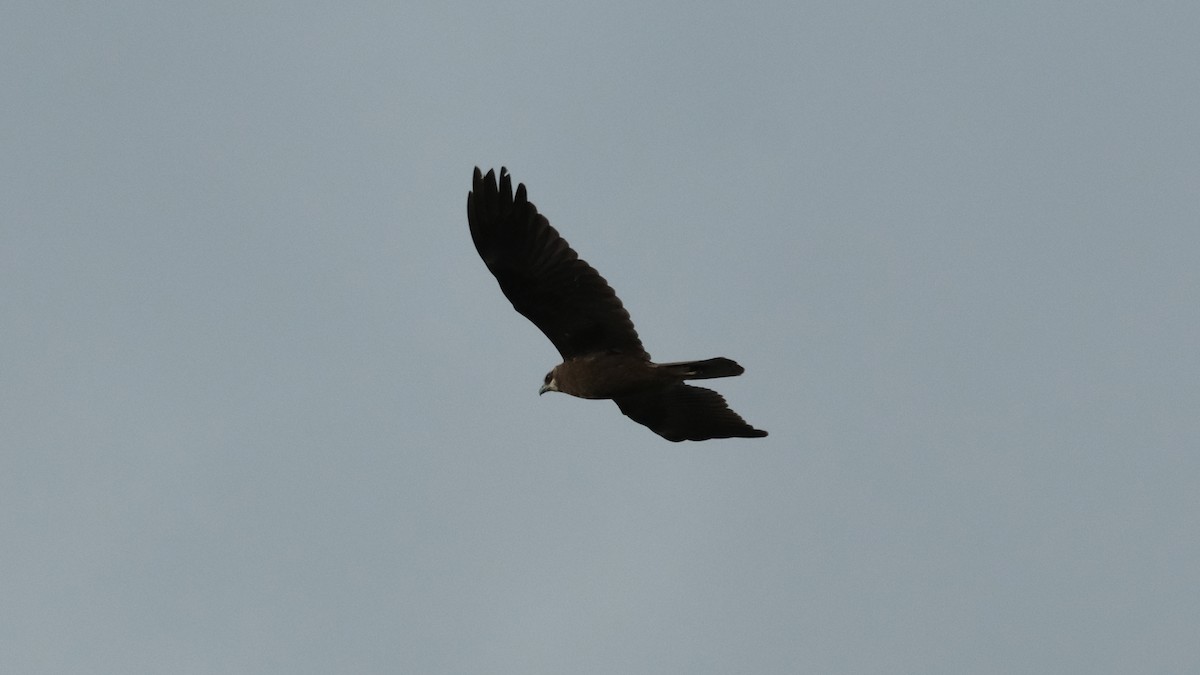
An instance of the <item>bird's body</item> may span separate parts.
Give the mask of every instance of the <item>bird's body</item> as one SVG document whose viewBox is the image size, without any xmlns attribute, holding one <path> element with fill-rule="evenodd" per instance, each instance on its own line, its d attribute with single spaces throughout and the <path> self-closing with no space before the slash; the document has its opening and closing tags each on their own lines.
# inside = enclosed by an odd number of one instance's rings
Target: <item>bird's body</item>
<svg viewBox="0 0 1200 675">
<path fill-rule="evenodd" d="M 468 197 L 468 219 L 475 247 L 513 306 L 547 335 L 564 359 L 546 376 L 540 393 L 556 391 L 587 399 L 613 399 L 624 414 L 671 441 L 766 436 L 767 432 L 753 428 L 727 406 L 722 396 L 710 390 L 685 384 L 684 380 L 734 376 L 744 371 L 737 363 L 722 357 L 698 361 L 654 364 L 640 342 L 629 316 L 607 282 L 571 249 L 528 200 L 524 185 L 519 185 L 514 198 L 510 177 L 502 167 L 498 183 L 492 170 L 484 177 L 476 167 L 472 191 Z"/>
<path fill-rule="evenodd" d="M 555 391 L 586 399 L 609 399 L 680 381 L 658 369 L 654 364 L 638 356 L 616 353 L 596 353 L 568 359 L 554 368 L 548 375 L 550 381 L 544 384 L 544 391 Z"/>
<path fill-rule="evenodd" d="M 582 398 L 597 399 L 616 399 L 622 396 L 676 385 L 686 380 L 740 375 L 745 370 L 729 359 L 719 358 L 702 361 L 655 364 L 646 357 L 615 353 L 595 353 L 568 359 L 548 373 L 543 391 L 556 391 Z"/>
</svg>

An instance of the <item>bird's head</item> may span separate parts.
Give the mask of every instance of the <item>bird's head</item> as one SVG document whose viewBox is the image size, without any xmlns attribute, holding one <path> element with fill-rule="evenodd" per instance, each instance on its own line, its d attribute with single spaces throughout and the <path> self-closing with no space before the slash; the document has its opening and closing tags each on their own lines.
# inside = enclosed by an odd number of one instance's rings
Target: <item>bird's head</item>
<svg viewBox="0 0 1200 675">
<path fill-rule="evenodd" d="M 539 395 L 543 394 L 548 391 L 559 391 L 555 375 L 557 368 L 556 367 L 546 374 L 543 384 L 539 390 Z"/>
</svg>

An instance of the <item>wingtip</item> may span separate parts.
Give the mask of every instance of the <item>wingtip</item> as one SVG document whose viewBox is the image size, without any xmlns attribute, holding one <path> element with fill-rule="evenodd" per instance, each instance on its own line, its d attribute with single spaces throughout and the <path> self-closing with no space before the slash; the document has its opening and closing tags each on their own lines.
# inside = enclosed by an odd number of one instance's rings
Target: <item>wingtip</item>
<svg viewBox="0 0 1200 675">
<path fill-rule="evenodd" d="M 513 193 L 511 175 L 505 166 L 501 165 L 498 180 L 495 169 L 489 169 L 485 176 L 479 166 L 474 167 L 473 182 L 475 190 L 480 190 L 483 185 L 487 184 L 495 187 L 497 192 L 501 195 L 507 195 L 511 197 Z M 524 184 L 518 184 L 516 194 L 515 202 L 519 203 L 528 200 Z"/>
</svg>

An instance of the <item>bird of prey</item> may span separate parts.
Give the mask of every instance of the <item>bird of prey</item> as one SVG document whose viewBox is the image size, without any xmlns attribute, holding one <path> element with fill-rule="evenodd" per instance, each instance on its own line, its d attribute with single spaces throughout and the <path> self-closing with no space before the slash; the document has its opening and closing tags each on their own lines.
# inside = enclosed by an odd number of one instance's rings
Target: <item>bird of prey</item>
<svg viewBox="0 0 1200 675">
<path fill-rule="evenodd" d="M 491 169 L 484 177 L 477 166 L 467 204 L 469 227 L 476 249 L 515 309 L 540 329 L 558 350 L 564 360 L 546 375 L 539 394 L 552 390 L 583 398 L 613 400 L 622 413 L 670 441 L 765 437 L 767 432 L 750 426 L 714 391 L 683 383 L 687 380 L 740 376 L 745 370 L 733 360 L 721 357 L 697 361 L 653 363 L 642 345 L 627 311 L 605 279 L 579 256 L 528 200 L 525 185 L 519 184 L 514 198 L 511 176 L 501 167 L 499 182 Z"/>
</svg>

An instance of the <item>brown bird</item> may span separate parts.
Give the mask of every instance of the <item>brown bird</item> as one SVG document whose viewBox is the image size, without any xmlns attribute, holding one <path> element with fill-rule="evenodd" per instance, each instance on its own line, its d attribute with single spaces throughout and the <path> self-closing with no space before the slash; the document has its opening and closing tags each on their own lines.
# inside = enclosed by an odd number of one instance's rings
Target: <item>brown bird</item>
<svg viewBox="0 0 1200 675">
<path fill-rule="evenodd" d="M 627 311 L 605 280 L 577 254 L 527 199 L 525 185 L 519 184 L 514 198 L 511 178 L 502 167 L 498 184 L 493 170 L 484 177 L 476 167 L 467 206 L 470 231 L 477 250 L 513 307 L 537 326 L 557 348 L 564 361 L 548 373 L 539 392 L 556 391 L 583 398 L 614 400 L 622 413 L 670 441 L 739 437 L 754 438 L 766 436 L 768 432 L 750 427 L 715 391 L 685 384 L 685 380 L 740 376 L 745 370 L 734 361 L 721 357 L 698 361 L 654 364 L 642 345 Z"/>
</svg>

